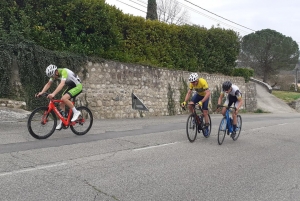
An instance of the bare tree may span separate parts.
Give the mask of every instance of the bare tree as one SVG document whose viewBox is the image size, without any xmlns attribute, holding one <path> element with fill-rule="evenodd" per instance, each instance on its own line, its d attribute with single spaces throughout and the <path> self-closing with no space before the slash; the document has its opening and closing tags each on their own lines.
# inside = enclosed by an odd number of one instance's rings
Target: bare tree
<svg viewBox="0 0 300 201">
<path fill-rule="evenodd" d="M 157 7 L 158 20 L 161 21 L 171 24 L 183 25 L 184 24 L 188 23 L 189 19 L 189 15 L 187 10 L 182 7 L 177 0 L 158 0 Z"/>
</svg>

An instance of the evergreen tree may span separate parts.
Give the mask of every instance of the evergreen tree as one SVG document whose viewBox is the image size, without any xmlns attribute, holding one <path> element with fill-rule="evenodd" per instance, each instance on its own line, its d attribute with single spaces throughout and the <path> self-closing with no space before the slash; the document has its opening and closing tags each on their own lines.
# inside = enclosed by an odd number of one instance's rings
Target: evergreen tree
<svg viewBox="0 0 300 201">
<path fill-rule="evenodd" d="M 269 76 L 273 75 L 277 73 L 281 70 L 290 70 L 294 69 L 298 61 L 299 57 L 299 48 L 297 43 L 290 37 L 285 36 L 280 33 L 270 29 L 264 29 L 250 34 L 243 37 L 242 42 L 241 52 L 240 59 L 244 66 L 249 66 L 254 69 L 256 74 L 262 77 L 264 82 L 268 81 Z"/>
<path fill-rule="evenodd" d="M 155 20 L 159 19 L 158 18 L 157 13 L 157 5 L 156 0 L 148 0 L 147 12 L 146 19 Z"/>
</svg>

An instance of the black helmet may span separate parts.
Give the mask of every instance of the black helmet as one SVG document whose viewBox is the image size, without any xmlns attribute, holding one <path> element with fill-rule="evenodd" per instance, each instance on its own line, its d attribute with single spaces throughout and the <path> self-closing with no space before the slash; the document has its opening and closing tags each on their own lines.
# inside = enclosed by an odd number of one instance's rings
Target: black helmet
<svg viewBox="0 0 300 201">
<path fill-rule="evenodd" d="M 222 85 L 223 92 L 224 91 L 228 91 L 232 85 L 233 84 L 229 81 L 225 81 Z"/>
</svg>

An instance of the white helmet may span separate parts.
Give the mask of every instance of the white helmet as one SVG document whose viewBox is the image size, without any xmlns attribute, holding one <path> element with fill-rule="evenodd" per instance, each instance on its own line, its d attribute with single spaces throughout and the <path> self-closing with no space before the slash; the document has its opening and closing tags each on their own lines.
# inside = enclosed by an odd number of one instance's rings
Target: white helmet
<svg viewBox="0 0 300 201">
<path fill-rule="evenodd" d="M 198 80 L 198 78 L 199 78 L 197 73 L 192 73 L 189 78 L 189 82 L 194 82 Z"/>
<path fill-rule="evenodd" d="M 46 74 L 48 77 L 52 77 L 54 75 L 56 70 L 57 70 L 57 66 L 50 64 L 46 69 Z"/>
</svg>

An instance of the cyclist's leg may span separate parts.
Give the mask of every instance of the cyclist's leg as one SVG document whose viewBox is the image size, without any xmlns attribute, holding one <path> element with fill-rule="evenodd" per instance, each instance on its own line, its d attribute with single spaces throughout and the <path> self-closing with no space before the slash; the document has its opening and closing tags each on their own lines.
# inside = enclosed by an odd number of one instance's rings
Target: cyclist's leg
<svg viewBox="0 0 300 201">
<path fill-rule="evenodd" d="M 208 115 L 208 111 L 209 97 L 204 103 L 203 101 L 202 110 L 203 108 L 203 113 L 205 120 L 205 125 L 208 126 L 209 120 Z M 201 101 L 204 97 L 205 96 L 201 96 Z"/>
<path fill-rule="evenodd" d="M 233 130 L 235 131 L 237 123 L 237 114 L 239 114 L 234 112 L 232 113 L 233 123 Z M 236 101 L 234 104 L 235 108 L 238 104 L 239 106 L 239 101 Z"/>
<path fill-rule="evenodd" d="M 67 97 L 63 100 L 68 107 L 72 109 L 73 113 L 73 116 L 71 120 L 72 122 L 77 120 L 79 116 L 81 113 L 81 112 L 77 110 L 75 106 L 74 106 L 70 100 L 72 98 L 76 96 L 82 92 L 82 84 L 80 84 L 82 83 L 78 84 L 73 88 L 69 90 L 65 96 Z"/>
<path fill-rule="evenodd" d="M 63 111 L 65 112 L 65 103 L 64 99 L 67 98 L 65 96 L 68 90 L 70 90 L 70 88 L 67 88 L 62 94 L 62 98 L 60 99 L 64 101 L 59 103 L 59 108 Z"/>
<path fill-rule="evenodd" d="M 72 88 L 68 88 L 66 93 L 63 95 L 62 99 L 65 104 L 70 108 L 73 110 L 74 107 L 76 111 L 76 108 L 75 107 L 72 103 L 70 99 L 76 96 L 82 92 L 82 84 L 79 84 L 77 85 L 76 86 Z"/>
<path fill-rule="evenodd" d="M 63 101 L 64 102 L 60 102 L 59 105 L 60 110 L 64 112 L 62 114 L 64 117 L 66 112 L 65 109 L 65 102 Z M 62 128 L 62 120 L 59 120 L 59 121 L 56 127 L 56 130 L 61 130 Z M 63 100 L 66 94 L 66 93 L 69 89 L 70 88 L 66 89 L 62 94 L 62 96 L 61 100 Z"/>
<path fill-rule="evenodd" d="M 223 107 L 221 112 L 223 116 L 225 116 L 226 110 L 226 108 L 227 106 L 228 108 L 229 100 L 228 96 L 227 96 L 225 101 L 223 105 L 224 106 L 226 107 L 224 107 Z"/>
<path fill-rule="evenodd" d="M 211 128 L 211 125 L 209 124 L 211 124 L 209 116 L 208 106 L 209 102 L 209 98 L 204 102 L 203 102 L 202 106 L 204 118 L 204 123 L 205 121 L 204 127 L 203 134 L 206 138 L 207 137 L 210 135 Z M 204 98 L 202 95 L 201 100 Z"/>
<path fill-rule="evenodd" d="M 189 104 L 193 104 L 197 103 L 201 100 L 201 96 L 197 93 L 195 93 L 192 98 L 190 102 L 189 103 Z M 189 109 L 191 113 L 195 112 L 193 111 L 194 107 L 191 105 L 189 105 Z"/>
</svg>

